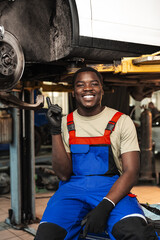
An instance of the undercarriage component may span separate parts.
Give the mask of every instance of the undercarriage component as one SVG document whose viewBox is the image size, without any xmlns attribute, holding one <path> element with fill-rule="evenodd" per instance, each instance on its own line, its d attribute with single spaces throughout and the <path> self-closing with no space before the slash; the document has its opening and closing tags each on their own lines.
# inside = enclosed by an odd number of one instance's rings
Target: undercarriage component
<svg viewBox="0 0 160 240">
<path fill-rule="evenodd" d="M 0 30 L 0 91 L 9 91 L 13 89 L 13 88 L 21 78 L 24 70 L 24 57 L 22 49 L 20 44 L 16 38 L 9 32 L 4 30 L 4 29 L 1 25 Z"/>
<path fill-rule="evenodd" d="M 12 94 L 11 93 L 1 92 L 0 93 L 0 100 L 1 102 L 9 107 L 22 108 L 20 109 L 36 110 L 42 108 L 44 104 L 44 99 L 43 95 L 38 95 L 36 99 L 36 103 L 34 104 L 30 104 L 22 101 L 18 98 Z"/>
<path fill-rule="evenodd" d="M 152 94 L 155 90 L 153 87 L 149 87 L 144 85 L 145 86 L 141 85 L 143 86 L 136 87 L 138 86 L 134 87 L 133 86 L 128 88 L 129 91 L 131 96 L 137 101 L 141 101 L 145 98 L 151 98 Z"/>
</svg>

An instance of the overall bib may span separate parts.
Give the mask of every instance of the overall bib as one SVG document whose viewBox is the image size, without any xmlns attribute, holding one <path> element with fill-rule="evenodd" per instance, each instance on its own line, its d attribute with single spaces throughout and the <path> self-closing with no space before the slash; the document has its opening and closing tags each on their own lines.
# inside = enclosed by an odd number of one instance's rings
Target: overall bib
<svg viewBox="0 0 160 240">
<path fill-rule="evenodd" d="M 119 173 L 114 160 L 112 150 L 111 148 L 110 135 L 114 129 L 116 123 L 122 114 L 118 111 L 108 123 L 103 136 L 91 137 L 76 137 L 76 133 L 73 118 L 73 113 L 70 113 L 67 117 L 67 123 L 69 134 L 69 141 L 72 157 L 73 174 L 69 180 L 67 181 L 60 182 L 59 188 L 49 201 L 40 223 L 47 222 L 54 223 L 68 231 L 65 240 L 77 240 L 82 229 L 81 224 L 82 219 L 86 216 L 86 214 L 98 205 L 108 193 L 112 186 L 119 177 Z M 132 214 L 145 218 L 142 210 L 135 196 L 131 194 L 123 198 L 114 208 L 111 213 L 107 224 L 106 229 L 111 239 L 115 240 L 111 233 L 114 225 L 116 223 L 123 218 Z"/>
</svg>

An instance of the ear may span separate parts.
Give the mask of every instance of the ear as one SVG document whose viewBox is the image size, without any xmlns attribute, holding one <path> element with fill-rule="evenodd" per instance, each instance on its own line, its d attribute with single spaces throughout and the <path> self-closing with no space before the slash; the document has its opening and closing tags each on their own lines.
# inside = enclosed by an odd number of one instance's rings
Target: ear
<svg viewBox="0 0 160 240">
<path fill-rule="evenodd" d="M 102 87 L 102 95 L 104 95 L 104 91 Z"/>
<path fill-rule="evenodd" d="M 75 97 L 74 91 L 72 91 L 72 97 Z"/>
</svg>

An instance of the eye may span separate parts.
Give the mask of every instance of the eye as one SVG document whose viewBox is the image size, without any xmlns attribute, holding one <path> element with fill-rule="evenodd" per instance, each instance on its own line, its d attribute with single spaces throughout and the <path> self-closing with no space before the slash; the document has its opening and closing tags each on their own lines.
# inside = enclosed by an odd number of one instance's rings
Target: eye
<svg viewBox="0 0 160 240">
<path fill-rule="evenodd" d="M 96 80 L 95 82 L 92 82 L 92 86 L 99 86 L 99 84 Z"/>
<path fill-rule="evenodd" d="M 76 84 L 76 87 L 83 87 L 84 85 L 85 84 L 80 82 Z"/>
</svg>

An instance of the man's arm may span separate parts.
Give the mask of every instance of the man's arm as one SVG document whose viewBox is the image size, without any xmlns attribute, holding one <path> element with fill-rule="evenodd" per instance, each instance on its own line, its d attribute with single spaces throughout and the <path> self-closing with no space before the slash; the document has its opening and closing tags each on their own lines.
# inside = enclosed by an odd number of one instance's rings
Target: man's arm
<svg viewBox="0 0 160 240">
<path fill-rule="evenodd" d="M 137 151 L 134 151 L 132 152 L 123 153 L 122 156 L 122 165 L 123 173 L 114 184 L 110 190 L 106 197 L 113 201 L 115 204 L 119 202 L 123 197 L 127 195 L 135 184 L 137 183 L 139 175 L 140 165 L 139 152 Z"/>
<path fill-rule="evenodd" d="M 66 152 L 62 139 L 61 134 L 57 134 L 59 135 L 52 135 L 52 162 L 53 170 L 54 170 L 56 175 L 63 181 L 65 181 L 69 179 L 72 173 L 72 165 L 71 154 Z"/>
<path fill-rule="evenodd" d="M 61 132 L 62 111 L 62 108 L 56 104 L 52 104 L 49 97 L 46 98 L 46 99 L 48 106 L 47 117 L 49 121 L 50 125 L 50 132 L 52 136 L 52 159 L 53 171 L 54 169 L 56 175 L 63 181 L 65 181 L 69 179 L 72 173 L 72 166 L 71 155 L 66 152 L 62 139 Z"/>
</svg>

